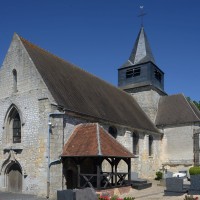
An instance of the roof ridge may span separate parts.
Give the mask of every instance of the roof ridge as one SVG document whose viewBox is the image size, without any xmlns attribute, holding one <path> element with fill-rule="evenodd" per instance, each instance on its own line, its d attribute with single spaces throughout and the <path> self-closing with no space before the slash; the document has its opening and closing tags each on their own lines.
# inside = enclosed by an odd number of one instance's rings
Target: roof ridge
<svg viewBox="0 0 200 200">
<path fill-rule="evenodd" d="M 101 147 L 100 134 L 99 129 L 99 125 L 100 124 L 96 123 L 96 131 L 97 137 L 98 151 L 98 155 L 102 155 Z"/>
</svg>

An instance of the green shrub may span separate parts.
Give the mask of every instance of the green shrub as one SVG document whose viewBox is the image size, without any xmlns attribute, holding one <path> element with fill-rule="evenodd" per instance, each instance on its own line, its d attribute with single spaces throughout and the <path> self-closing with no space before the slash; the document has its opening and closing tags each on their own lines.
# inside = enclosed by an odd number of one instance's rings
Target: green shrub
<svg viewBox="0 0 200 200">
<path fill-rule="evenodd" d="M 198 200 L 198 197 L 193 197 L 193 195 L 187 196 L 189 195 L 185 195 L 185 196 L 184 200 Z"/>
<path fill-rule="evenodd" d="M 161 180 L 163 176 L 163 173 L 161 171 L 157 171 L 159 172 L 156 172 L 156 176 L 155 180 Z"/>
<path fill-rule="evenodd" d="M 132 197 L 125 197 L 124 200 L 134 200 L 136 198 Z"/>
<path fill-rule="evenodd" d="M 109 199 L 111 200 L 117 200 L 119 197 L 116 195 L 114 195 L 114 196 Z"/>
<path fill-rule="evenodd" d="M 189 170 L 190 175 L 193 175 L 200 174 L 200 167 L 191 167 Z"/>
</svg>

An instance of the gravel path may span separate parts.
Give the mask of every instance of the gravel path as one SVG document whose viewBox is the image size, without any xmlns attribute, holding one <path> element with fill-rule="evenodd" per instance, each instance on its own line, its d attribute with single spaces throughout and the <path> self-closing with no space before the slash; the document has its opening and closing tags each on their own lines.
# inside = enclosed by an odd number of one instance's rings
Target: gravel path
<svg viewBox="0 0 200 200">
<path fill-rule="evenodd" d="M 149 200 L 184 200 L 184 198 L 186 194 L 181 194 L 172 192 L 165 194 L 164 195 L 164 190 L 167 189 L 163 186 L 159 186 L 158 183 L 160 182 L 153 180 L 152 181 L 152 187 L 150 188 L 145 189 L 141 190 L 132 189 L 129 193 L 128 196 L 127 194 L 123 196 L 127 196 L 135 197 L 136 200 L 138 199 Z M 198 197 L 199 199 L 200 200 L 200 194 L 198 195 L 193 195 L 194 197 Z M 188 184 L 188 182 L 185 183 Z"/>
</svg>

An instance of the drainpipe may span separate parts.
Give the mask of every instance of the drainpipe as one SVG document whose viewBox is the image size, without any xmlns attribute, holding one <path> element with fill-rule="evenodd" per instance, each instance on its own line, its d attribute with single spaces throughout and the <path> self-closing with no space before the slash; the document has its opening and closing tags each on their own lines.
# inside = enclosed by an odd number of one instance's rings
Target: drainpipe
<svg viewBox="0 0 200 200">
<path fill-rule="evenodd" d="M 50 169 L 51 165 L 60 163 L 61 161 L 61 159 L 57 160 L 51 162 L 50 159 L 50 142 L 51 130 L 52 126 L 51 122 L 50 117 L 54 115 L 65 115 L 65 113 L 49 113 L 48 116 L 48 127 L 47 142 L 47 156 L 48 160 L 47 175 L 47 194 L 46 198 L 48 199 L 50 194 Z"/>
</svg>

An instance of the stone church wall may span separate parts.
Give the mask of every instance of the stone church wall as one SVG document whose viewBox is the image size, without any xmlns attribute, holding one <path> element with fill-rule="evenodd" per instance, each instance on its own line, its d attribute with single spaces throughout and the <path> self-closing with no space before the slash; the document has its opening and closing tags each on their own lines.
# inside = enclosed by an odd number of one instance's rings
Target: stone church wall
<svg viewBox="0 0 200 200">
<path fill-rule="evenodd" d="M 0 72 L 0 105 L 1 109 L 0 116 L 0 165 L 1 169 L 0 182 L 0 186 L 1 190 L 8 190 L 7 170 L 13 161 L 19 163 L 22 174 L 22 192 L 26 193 L 42 195 L 46 195 L 46 174 L 47 162 L 46 153 L 47 133 L 48 129 L 47 122 L 47 118 L 48 114 L 51 110 L 50 102 L 52 98 L 47 89 L 35 67 L 29 58 L 24 48 L 20 43 L 19 39 L 15 35 L 7 54 Z M 12 130 L 7 127 L 9 111 L 14 107 L 19 112 L 21 123 L 21 143 L 13 143 L 12 138 Z M 13 70 L 16 70 L 17 74 L 17 84 L 14 83 Z"/>
<path fill-rule="evenodd" d="M 187 169 L 191 166 L 193 165 L 193 135 L 194 129 L 198 129 L 200 125 L 186 124 L 185 125 L 181 125 L 174 127 L 165 127 L 164 130 L 164 135 L 162 141 L 162 161 L 164 166 L 168 169 L 176 172 L 183 169 Z"/>
<path fill-rule="evenodd" d="M 138 92 L 135 88 L 134 93 L 131 90 L 126 92 L 130 93 L 133 96 L 137 102 L 141 107 L 143 110 L 151 120 L 154 124 L 155 122 L 155 121 L 157 113 L 159 100 L 160 96 L 156 91 L 152 90 L 145 90 L 144 88 L 143 92 L 139 87 Z"/>
</svg>

